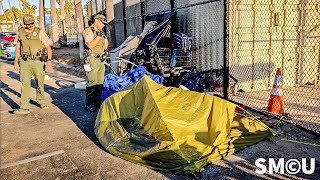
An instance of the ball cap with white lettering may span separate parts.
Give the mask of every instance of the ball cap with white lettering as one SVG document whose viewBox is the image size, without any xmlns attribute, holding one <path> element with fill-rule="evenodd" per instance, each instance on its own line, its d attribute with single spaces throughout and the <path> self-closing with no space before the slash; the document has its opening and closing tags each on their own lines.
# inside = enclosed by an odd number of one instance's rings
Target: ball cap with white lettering
<svg viewBox="0 0 320 180">
<path fill-rule="evenodd" d="M 99 19 L 102 23 L 107 24 L 107 21 L 105 16 L 101 14 L 97 15 L 93 18 L 95 19 Z"/>
<path fill-rule="evenodd" d="M 34 18 L 31 16 L 33 15 L 27 14 L 23 16 L 23 23 L 26 24 L 30 24 L 34 23 Z"/>
</svg>

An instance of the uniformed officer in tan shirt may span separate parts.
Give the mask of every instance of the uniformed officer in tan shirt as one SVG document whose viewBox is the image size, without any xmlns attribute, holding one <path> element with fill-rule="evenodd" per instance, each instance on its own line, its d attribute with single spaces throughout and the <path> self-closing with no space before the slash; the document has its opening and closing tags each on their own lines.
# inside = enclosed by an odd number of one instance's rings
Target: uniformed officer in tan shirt
<svg viewBox="0 0 320 180">
<path fill-rule="evenodd" d="M 30 96 L 31 80 L 33 74 L 37 85 L 36 94 L 36 100 L 40 108 L 44 109 L 48 108 L 45 103 L 44 81 L 45 75 L 45 69 L 48 70 L 52 69 L 52 64 L 51 60 L 52 56 L 52 51 L 51 46 L 53 42 L 47 35 L 44 31 L 34 26 L 34 18 L 30 15 L 24 15 L 23 18 L 24 28 L 20 28 L 14 41 L 14 44 L 16 44 L 15 58 L 14 63 L 14 68 L 16 71 L 20 70 L 20 80 L 22 84 L 21 92 L 21 96 L 20 109 L 14 111 L 14 114 L 24 115 L 25 114 L 29 114 L 30 102 Z M 43 53 L 44 49 L 47 53 L 48 59 L 46 60 Z"/>
<path fill-rule="evenodd" d="M 96 15 L 94 18 L 94 23 L 89 27 L 84 30 L 83 34 L 86 46 L 88 47 L 89 52 L 86 58 L 87 63 L 90 64 L 91 71 L 86 71 L 86 75 L 88 83 L 86 90 L 86 107 L 87 111 L 95 111 L 100 107 L 103 82 L 104 80 L 105 68 L 104 64 L 102 60 L 102 56 L 108 47 L 108 41 L 102 30 L 107 22 L 105 15 Z"/>
</svg>

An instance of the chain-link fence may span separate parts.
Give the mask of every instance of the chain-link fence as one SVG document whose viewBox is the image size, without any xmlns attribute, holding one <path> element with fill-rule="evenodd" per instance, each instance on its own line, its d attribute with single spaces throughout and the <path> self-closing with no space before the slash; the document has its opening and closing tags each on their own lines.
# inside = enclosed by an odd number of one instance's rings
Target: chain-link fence
<svg viewBox="0 0 320 180">
<path fill-rule="evenodd" d="M 231 1 L 229 5 L 229 26 L 230 30 L 229 49 L 229 57 L 230 73 L 238 79 L 237 89 L 238 93 L 229 97 L 233 100 L 262 111 L 266 112 L 277 69 L 280 68 L 282 72 L 282 85 L 284 100 L 284 111 L 290 116 L 290 120 L 294 123 L 315 132 L 320 133 L 320 88 L 319 84 L 320 50 L 320 30 L 319 25 L 320 13 L 319 2 L 316 0 L 295 1 L 291 0 L 257 1 Z"/>
<path fill-rule="evenodd" d="M 282 75 L 282 85 L 284 100 L 285 117 L 290 119 L 293 123 L 320 134 L 320 29 L 319 25 L 320 13 L 320 6 L 318 0 L 305 0 L 301 1 L 287 0 L 274 0 L 270 1 L 254 0 L 249 1 L 239 0 L 235 1 L 201 0 L 194 1 L 174 0 L 120 0 L 115 2 L 114 7 L 115 17 L 116 43 L 117 47 L 130 35 L 134 36 L 140 34 L 143 29 L 145 15 L 150 15 L 159 20 L 161 14 L 177 11 L 176 17 L 172 20 L 173 27 L 171 28 L 173 32 L 182 32 L 192 36 L 192 65 L 203 71 L 211 71 L 220 72 L 220 76 L 229 77 L 223 82 L 230 82 L 230 86 L 225 83 L 224 94 L 220 89 L 220 95 L 233 101 L 247 106 L 262 112 L 266 112 L 272 90 L 277 69 L 280 68 Z M 86 17 L 92 17 L 106 8 L 102 0 L 92 0 L 85 6 Z M 100 1 L 102 9 L 95 8 Z"/>
</svg>

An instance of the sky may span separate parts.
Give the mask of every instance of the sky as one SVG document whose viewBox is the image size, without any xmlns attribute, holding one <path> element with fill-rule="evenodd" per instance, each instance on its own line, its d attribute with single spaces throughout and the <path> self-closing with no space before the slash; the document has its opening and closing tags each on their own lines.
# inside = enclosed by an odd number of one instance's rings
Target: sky
<svg viewBox="0 0 320 180">
<path fill-rule="evenodd" d="M 10 1 L 11 6 L 14 6 L 18 8 L 20 7 L 19 4 L 19 0 L 2 0 L 2 3 L 5 10 L 9 9 L 9 5 L 8 1 Z M 30 5 L 34 5 L 38 7 L 39 5 L 39 0 L 28 0 L 28 2 Z M 50 1 L 48 0 L 43 1 L 45 2 L 45 8 L 50 8 Z M 0 9 L 0 15 L 2 15 L 3 14 L 2 9 L 1 7 Z M 84 5 L 86 1 L 84 0 L 82 0 L 82 4 Z M 56 7 L 59 8 L 59 6 L 56 2 Z M 38 16 L 38 9 L 37 12 L 36 16 Z M 86 0 L 88 1 L 90 0 Z"/>
</svg>

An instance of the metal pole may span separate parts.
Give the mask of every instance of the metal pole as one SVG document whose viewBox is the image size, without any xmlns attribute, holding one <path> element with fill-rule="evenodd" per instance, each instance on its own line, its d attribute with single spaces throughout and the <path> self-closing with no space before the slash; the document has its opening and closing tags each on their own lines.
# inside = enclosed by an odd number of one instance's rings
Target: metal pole
<svg viewBox="0 0 320 180">
<path fill-rule="evenodd" d="M 140 0 L 140 8 L 141 16 L 142 30 L 140 31 L 143 31 L 144 27 L 144 22 L 145 24 L 144 19 L 145 10 L 144 5 L 144 1 Z"/>
<path fill-rule="evenodd" d="M 296 61 L 296 83 L 297 85 L 301 85 L 303 78 L 304 75 L 303 74 L 304 55 L 303 48 L 305 43 L 304 38 L 304 32 L 306 21 L 306 12 L 305 7 L 306 3 L 305 0 L 301 0 L 300 2 L 299 11 L 300 9 L 299 20 L 299 28 L 298 47 L 298 57 Z"/>
<path fill-rule="evenodd" d="M 228 95 L 229 83 L 229 64 L 227 55 L 228 41 L 227 22 L 228 24 L 227 15 L 227 0 L 224 0 L 224 4 L 223 8 L 224 12 L 224 24 L 223 28 L 224 34 L 224 43 L 223 52 L 224 62 L 223 60 L 224 72 L 223 76 L 224 78 L 224 84 L 223 89 L 224 97 L 227 101 L 229 99 Z"/>
<path fill-rule="evenodd" d="M 176 32 L 176 17 L 175 19 L 176 15 L 173 19 L 172 17 L 171 26 L 170 24 L 171 28 L 171 34 L 173 38 L 173 33 Z M 174 13 L 175 4 L 174 0 L 170 0 L 171 9 L 171 13 Z"/>
<path fill-rule="evenodd" d="M 127 37 L 127 30 L 126 15 L 126 0 L 124 0 L 122 1 L 123 5 L 123 18 L 124 30 L 124 34 L 126 40 Z"/>
</svg>

